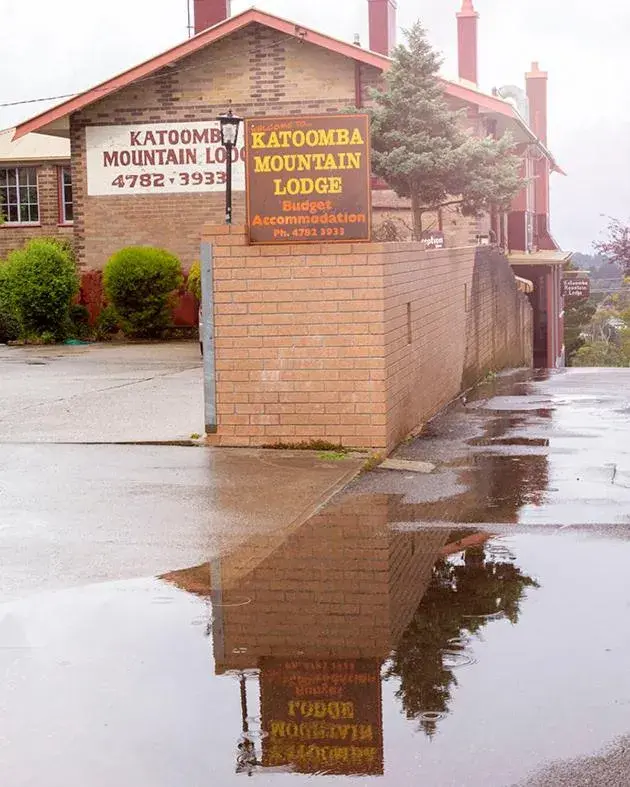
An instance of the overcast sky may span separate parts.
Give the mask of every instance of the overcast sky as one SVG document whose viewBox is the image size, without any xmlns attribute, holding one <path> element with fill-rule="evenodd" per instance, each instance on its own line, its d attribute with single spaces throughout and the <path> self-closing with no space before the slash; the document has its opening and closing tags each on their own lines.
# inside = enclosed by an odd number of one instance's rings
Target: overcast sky
<svg viewBox="0 0 630 787">
<path fill-rule="evenodd" d="M 480 15 L 480 80 L 484 89 L 511 83 L 522 84 L 532 59 L 550 73 L 549 144 L 568 177 L 552 176 L 552 227 L 558 241 L 567 249 L 588 252 L 605 222 L 599 214 L 630 217 L 630 93 L 625 82 L 628 68 L 627 38 L 630 27 L 630 5 L 613 0 L 475 0 Z M 187 34 L 186 0 L 0 0 L 0 103 L 64 94 L 86 88 L 182 40 Z M 358 31 L 367 45 L 367 0 L 257 0 L 258 7 L 346 39 Z M 456 75 L 456 15 L 460 0 L 399 0 L 399 23 L 405 28 L 419 17 L 429 30 L 431 41 L 445 56 L 444 75 Z M 0 128 L 12 125 L 48 107 L 45 103 L 0 109 Z M 233 14 L 251 6 L 251 0 L 233 0 Z"/>
</svg>

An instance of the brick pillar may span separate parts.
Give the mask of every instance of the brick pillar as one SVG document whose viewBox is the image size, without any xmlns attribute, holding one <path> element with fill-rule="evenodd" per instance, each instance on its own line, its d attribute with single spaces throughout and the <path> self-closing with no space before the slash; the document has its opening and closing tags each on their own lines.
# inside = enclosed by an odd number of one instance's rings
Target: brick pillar
<svg viewBox="0 0 630 787">
<path fill-rule="evenodd" d="M 375 52 L 388 56 L 390 55 L 396 44 L 396 20 L 397 0 L 368 0 L 369 6 L 369 35 L 370 49 Z"/>
<path fill-rule="evenodd" d="M 194 0 L 194 29 L 196 34 L 223 21 L 229 17 L 231 13 L 231 0 Z"/>
<path fill-rule="evenodd" d="M 474 84 L 478 85 L 478 22 L 479 14 L 475 11 L 472 0 L 463 0 L 462 9 L 457 15 L 458 25 L 458 66 L 460 79 L 465 80 Z"/>
</svg>

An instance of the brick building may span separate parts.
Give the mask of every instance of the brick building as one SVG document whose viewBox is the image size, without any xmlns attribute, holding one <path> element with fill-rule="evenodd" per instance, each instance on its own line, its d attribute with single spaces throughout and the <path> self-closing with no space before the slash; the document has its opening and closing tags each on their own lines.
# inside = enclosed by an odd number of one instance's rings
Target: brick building
<svg viewBox="0 0 630 787">
<path fill-rule="evenodd" d="M 328 113 L 366 104 L 370 89 L 390 66 L 389 54 L 395 42 L 396 0 L 369 0 L 370 50 L 353 45 L 255 9 L 230 18 L 229 0 L 195 0 L 195 36 L 158 56 L 107 81 L 20 125 L 15 135 L 19 139 L 30 132 L 71 140 L 74 238 L 81 266 L 101 270 L 110 255 L 124 245 L 145 244 L 164 246 L 179 256 L 187 269 L 197 256 L 202 225 L 223 220 L 223 168 L 215 118 L 229 106 L 241 116 Z M 562 360 L 562 302 L 560 296 L 561 269 L 568 256 L 559 252 L 549 230 L 549 174 L 560 170 L 546 145 L 546 74 L 535 67 L 527 78 L 527 92 L 508 86 L 486 94 L 477 87 L 477 15 L 472 0 L 464 0 L 457 16 L 459 81 L 443 80 L 445 95 L 453 108 L 464 109 L 471 132 L 500 136 L 509 131 L 523 155 L 523 173 L 531 179 L 509 213 L 471 220 L 461 217 L 456 209 L 440 211 L 428 221 L 429 228 L 443 231 L 448 247 L 475 244 L 480 235 L 495 238 L 499 247 L 512 254 L 517 273 L 535 282 L 534 294 L 536 358 L 539 366 L 557 366 Z M 405 239 L 405 227 L 410 227 L 409 206 L 380 183 L 374 182 L 374 225 L 378 238 L 385 219 L 394 219 L 397 240 Z M 243 163 L 236 160 L 234 222 L 244 221 Z"/>
<path fill-rule="evenodd" d="M 73 209 L 70 170 L 70 146 L 67 139 L 40 135 L 28 135 L 16 141 L 12 140 L 14 129 L 0 131 L 0 212 L 4 220 L 0 225 L 0 260 L 5 258 L 8 253 L 35 237 L 59 237 L 73 239 Z"/>
<path fill-rule="evenodd" d="M 163 182 L 150 170 L 157 165 L 154 157 L 133 149 L 133 131 L 169 132 L 161 141 L 178 147 L 183 134 L 199 132 L 199 125 L 207 129 L 229 104 L 241 116 L 328 113 L 366 104 L 369 90 L 389 66 L 389 53 L 394 44 L 396 4 L 390 0 L 369 0 L 371 50 L 340 41 L 296 24 L 253 9 L 230 18 L 227 0 L 199 0 L 195 3 L 197 35 L 176 47 L 20 125 L 17 136 L 32 132 L 71 138 L 75 202 L 75 237 L 81 263 L 91 268 L 101 269 L 110 254 L 122 245 L 138 243 L 164 245 L 181 257 L 186 268 L 196 256 L 202 223 L 223 220 L 223 188 L 217 170 L 208 169 L 208 158 L 215 164 L 221 153 L 213 148 L 204 162 L 195 162 L 200 172 L 175 164 L 176 183 Z M 443 81 L 446 96 L 453 107 L 467 109 L 470 128 L 477 133 L 511 133 L 520 145 L 537 144 L 537 138 L 512 104 L 501 97 L 483 94 L 473 82 L 464 58 L 460 82 Z M 453 246 L 475 243 L 477 233 L 489 230 L 489 222 L 466 221 L 453 212 L 435 219 Z M 375 222 L 402 206 L 388 193 L 375 197 Z M 243 221 L 243 181 L 237 172 L 235 222 Z M 215 182 L 192 183 L 192 179 L 212 171 Z M 147 174 L 145 186 L 138 180 L 132 186 L 133 174 Z M 471 40 L 461 35 L 465 51 Z M 385 184 L 374 183 L 379 192 Z"/>
</svg>

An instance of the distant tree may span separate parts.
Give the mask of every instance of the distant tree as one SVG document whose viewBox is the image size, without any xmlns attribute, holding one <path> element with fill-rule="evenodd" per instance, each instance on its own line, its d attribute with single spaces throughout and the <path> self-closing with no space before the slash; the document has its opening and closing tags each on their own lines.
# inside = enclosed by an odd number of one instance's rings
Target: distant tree
<svg viewBox="0 0 630 787">
<path fill-rule="evenodd" d="M 492 207 L 507 208 L 522 187 L 521 160 L 514 152 L 514 143 L 507 134 L 498 140 L 474 136 L 463 128 L 466 119 L 448 107 L 438 75 L 442 60 L 429 44 L 421 24 L 417 21 L 406 34 L 408 46 L 399 45 L 394 52 L 392 66 L 386 74 L 384 88 L 373 93 L 374 107 L 371 112 L 372 126 L 373 169 L 402 197 L 411 198 L 413 221 L 413 236 L 417 241 L 422 235 L 424 213 L 449 205 L 459 205 L 463 214 L 472 215 L 487 211 Z"/>
<path fill-rule="evenodd" d="M 568 303 L 565 308 L 564 332 L 567 361 L 568 365 L 571 365 L 571 361 L 576 352 L 585 344 L 585 339 L 581 336 L 587 329 L 593 318 L 597 309 L 596 304 L 591 300 L 572 303 Z"/>
<path fill-rule="evenodd" d="M 625 358 L 621 348 L 614 343 L 603 340 L 599 340 L 586 343 L 578 349 L 573 358 L 572 365 L 576 367 L 618 367 L 628 366 L 628 359 Z"/>
<path fill-rule="evenodd" d="M 597 253 L 616 265 L 626 273 L 630 273 L 630 226 L 626 223 L 614 218 L 610 218 L 606 232 L 607 236 L 605 240 L 596 242 L 593 247 Z"/>
</svg>

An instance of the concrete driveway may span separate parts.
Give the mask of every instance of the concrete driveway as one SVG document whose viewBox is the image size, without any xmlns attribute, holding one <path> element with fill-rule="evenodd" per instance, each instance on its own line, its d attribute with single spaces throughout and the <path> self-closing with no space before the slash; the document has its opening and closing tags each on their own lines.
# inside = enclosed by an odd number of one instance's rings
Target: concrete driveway
<svg viewBox="0 0 630 787">
<path fill-rule="evenodd" d="M 176 343 L 120 345 L 105 344 L 71 347 L 67 346 L 12 348 L 0 345 L 0 442 L 61 442 L 84 443 L 142 441 L 161 441 L 189 439 L 192 433 L 203 433 L 202 367 L 198 344 L 190 342 Z"/>
</svg>

